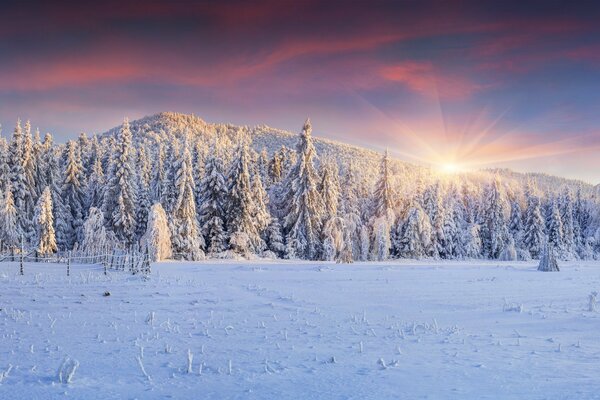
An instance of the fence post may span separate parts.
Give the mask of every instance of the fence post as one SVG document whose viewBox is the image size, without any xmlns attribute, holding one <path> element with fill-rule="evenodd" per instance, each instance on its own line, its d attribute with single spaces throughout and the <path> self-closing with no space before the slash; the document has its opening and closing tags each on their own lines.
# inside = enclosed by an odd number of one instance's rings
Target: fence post
<svg viewBox="0 0 600 400">
<path fill-rule="evenodd" d="M 71 251 L 68 252 L 67 267 L 67 275 L 69 278 L 70 274 L 70 270 L 71 256 Z"/>
<path fill-rule="evenodd" d="M 114 256 L 115 250 L 113 249 L 111 253 L 110 266 L 111 271 L 113 268 Z"/>
<path fill-rule="evenodd" d="M 21 242 L 20 261 L 20 275 L 24 275 L 24 250 L 23 239 L 23 235 L 21 235 Z"/>
<path fill-rule="evenodd" d="M 104 275 L 107 275 L 107 266 L 106 262 L 103 262 L 104 271 Z"/>
<path fill-rule="evenodd" d="M 152 274 L 151 273 L 151 268 L 149 254 L 149 248 L 147 244 L 146 246 L 146 253 L 145 258 L 146 256 L 145 263 L 146 271 L 144 272 L 148 275 Z"/>
<path fill-rule="evenodd" d="M 136 274 L 135 267 L 135 254 L 133 246 L 131 246 L 130 249 L 131 254 L 130 267 L 130 272 L 134 275 Z"/>
</svg>

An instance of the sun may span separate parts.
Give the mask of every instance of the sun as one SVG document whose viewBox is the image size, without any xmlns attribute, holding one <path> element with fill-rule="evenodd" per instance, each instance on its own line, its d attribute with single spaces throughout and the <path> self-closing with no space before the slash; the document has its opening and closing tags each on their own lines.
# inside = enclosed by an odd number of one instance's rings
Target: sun
<svg viewBox="0 0 600 400">
<path fill-rule="evenodd" d="M 458 164 L 450 162 L 442 164 L 441 164 L 440 168 L 441 172 L 445 173 L 446 174 L 457 174 L 462 172 L 463 168 Z"/>
</svg>

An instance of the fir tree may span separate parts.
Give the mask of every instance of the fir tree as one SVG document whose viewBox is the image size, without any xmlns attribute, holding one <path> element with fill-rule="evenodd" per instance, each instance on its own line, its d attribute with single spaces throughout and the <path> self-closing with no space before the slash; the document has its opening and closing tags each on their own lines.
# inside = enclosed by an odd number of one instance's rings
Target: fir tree
<svg viewBox="0 0 600 400">
<path fill-rule="evenodd" d="M 65 175 L 62 187 L 62 192 L 61 196 L 65 207 L 69 215 L 68 222 L 70 222 L 69 232 L 67 240 L 67 247 L 71 249 L 76 242 L 81 243 L 81 227 L 83 223 L 84 215 L 84 204 L 85 196 L 82 182 L 83 176 L 80 154 L 74 141 L 69 141 L 67 147 L 67 162 L 65 170 Z"/>
<path fill-rule="evenodd" d="M 106 229 L 104 225 L 105 218 L 101 210 L 95 207 L 89 209 L 88 216 L 84 222 L 82 228 L 82 240 L 80 248 L 86 255 L 93 255 L 106 254 L 112 251 L 112 248 L 114 244 L 114 238 L 111 232 Z"/>
<path fill-rule="evenodd" d="M 508 230 L 505 217 L 506 203 L 501 189 L 501 185 L 498 177 L 495 177 L 488 185 L 485 191 L 485 195 L 483 229 L 482 235 L 484 248 L 488 257 L 497 259 L 506 245 L 508 240 Z"/>
<path fill-rule="evenodd" d="M 205 241 L 208 253 L 216 254 L 226 250 L 228 237 L 225 228 L 225 213 L 224 209 L 226 200 L 227 193 L 221 160 L 215 153 L 214 147 L 206 161 L 205 174 L 201 186 L 200 194 L 201 198 L 199 212 L 200 229 Z"/>
<path fill-rule="evenodd" d="M 255 200 L 252 195 L 249 168 L 249 154 L 247 140 L 245 137 L 240 137 L 236 156 L 229 175 L 229 181 L 230 183 L 227 210 L 230 242 L 234 250 L 241 254 L 246 254 L 259 251 L 263 249 L 264 244 L 254 218 L 259 207 L 255 204 Z M 262 229 L 267 228 L 263 223 Z M 263 206 L 261 212 L 265 210 Z"/>
<path fill-rule="evenodd" d="M 0 239 L 2 243 L 2 247 L 8 249 L 15 249 L 19 247 L 22 235 L 22 231 L 17 218 L 17 210 L 15 205 L 11 183 L 8 183 L 5 189 L 5 193 L 2 199 L 0 211 Z"/>
<path fill-rule="evenodd" d="M 57 247 L 54 226 L 53 208 L 51 192 L 49 187 L 46 187 L 43 192 L 38 201 L 35 212 L 35 219 L 37 227 L 37 250 L 40 255 L 47 255 L 57 251 Z"/>
<path fill-rule="evenodd" d="M 132 135 L 129 126 L 129 121 L 125 119 L 119 133 L 119 138 L 114 150 L 115 151 L 111 163 L 107 181 L 107 185 L 103 201 L 103 211 L 108 222 L 108 226 L 112 228 L 117 238 L 122 241 L 128 246 L 132 244 L 135 236 L 136 222 L 135 176 L 132 163 Z"/>
<path fill-rule="evenodd" d="M 192 159 L 189 151 L 186 147 L 183 152 L 175 178 L 175 187 L 176 199 L 174 203 L 172 215 L 171 238 L 174 252 L 189 260 L 198 260 L 204 258 L 204 241 L 199 233 L 194 192 L 195 194 L 195 186 L 192 174 Z"/>
<path fill-rule="evenodd" d="M 148 248 L 150 260 L 155 262 L 167 259 L 172 256 L 172 246 L 167 218 L 165 211 L 160 203 L 155 203 L 151 208 L 149 212 L 147 229 L 141 240 L 142 246 Z"/>
<path fill-rule="evenodd" d="M 312 127 L 308 118 L 301 132 L 297 147 L 297 161 L 286 179 L 287 192 L 285 196 L 284 209 L 286 213 L 284 224 L 287 240 L 286 257 L 291 258 L 317 259 L 321 253 L 319 237 L 322 225 L 322 219 L 324 211 L 323 201 L 317 188 L 318 176 L 313 163 L 316 152 L 312 140 Z"/>
<path fill-rule="evenodd" d="M 386 219 L 393 210 L 393 192 L 391 184 L 389 166 L 389 155 L 387 149 L 381 160 L 379 177 L 375 186 L 373 197 L 374 207 L 373 214 L 375 218 L 386 217 Z"/>
<path fill-rule="evenodd" d="M 532 258 L 537 258 L 540 256 L 543 246 L 545 234 L 544 233 L 544 221 L 541 214 L 540 203 L 538 198 L 530 192 L 528 192 L 527 207 L 525 221 L 523 243 L 525 249 L 528 250 Z"/>
</svg>

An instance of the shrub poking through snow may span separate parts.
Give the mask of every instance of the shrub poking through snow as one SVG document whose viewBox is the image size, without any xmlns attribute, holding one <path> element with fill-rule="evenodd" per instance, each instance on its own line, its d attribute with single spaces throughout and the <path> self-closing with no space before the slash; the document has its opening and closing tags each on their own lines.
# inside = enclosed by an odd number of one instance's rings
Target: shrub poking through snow
<svg viewBox="0 0 600 400">
<path fill-rule="evenodd" d="M 57 373 L 57 378 L 59 383 L 71 383 L 73 378 L 76 371 L 79 366 L 79 362 L 67 356 L 63 361 L 60 366 Z"/>
</svg>

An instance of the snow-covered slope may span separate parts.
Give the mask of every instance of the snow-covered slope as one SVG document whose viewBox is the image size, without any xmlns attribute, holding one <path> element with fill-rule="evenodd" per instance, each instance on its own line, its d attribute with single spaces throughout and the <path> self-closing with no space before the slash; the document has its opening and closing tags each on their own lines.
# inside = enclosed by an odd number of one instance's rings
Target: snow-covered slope
<svg viewBox="0 0 600 400">
<path fill-rule="evenodd" d="M 135 141 L 152 144 L 161 141 L 168 143 L 174 139 L 182 140 L 187 135 L 202 138 L 208 145 L 216 135 L 226 136 L 234 143 L 238 131 L 243 130 L 250 133 L 254 149 L 259 152 L 264 148 L 271 155 L 283 146 L 294 149 L 297 141 L 297 134 L 263 125 L 252 127 L 228 124 L 208 123 L 198 116 L 171 112 L 164 112 L 129 122 Z M 523 186 L 530 179 L 542 192 L 549 193 L 569 186 L 575 193 L 580 186 L 585 194 L 590 194 L 593 189 L 592 185 L 576 180 L 571 180 L 539 173 L 522 174 L 506 169 L 493 169 L 478 172 L 468 179 L 477 180 L 486 179 L 488 174 L 498 174 L 508 181 L 514 181 Z M 371 150 L 330 140 L 323 138 L 315 137 L 314 142 L 319 156 L 330 155 L 336 158 L 341 165 L 347 164 L 351 161 L 357 164 L 362 171 L 375 171 L 382 154 Z M 416 165 L 400 160 L 394 159 L 391 166 L 394 173 L 407 173 L 412 176 L 428 176 L 431 172 L 429 167 Z M 116 135 L 121 127 L 115 127 L 103 135 Z"/>
<path fill-rule="evenodd" d="M 164 263 L 156 265 L 149 282 L 119 271 L 105 277 L 100 269 L 72 265 L 72 277 L 65 277 L 65 265 L 25 264 L 25 277 L 18 276 L 18 263 L 0 263 L 0 398 L 5 399 L 193 399 L 399 399 L 509 399 L 598 399 L 598 332 L 600 313 L 589 309 L 588 294 L 600 288 L 600 270 L 592 263 L 561 264 L 561 273 L 537 273 L 535 263 L 461 262 L 397 262 L 343 265 L 316 262 L 249 262 Z M 80 363 L 70 383 L 58 383 L 57 371 L 66 355 Z"/>
</svg>

